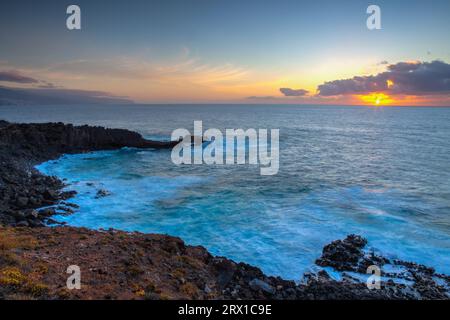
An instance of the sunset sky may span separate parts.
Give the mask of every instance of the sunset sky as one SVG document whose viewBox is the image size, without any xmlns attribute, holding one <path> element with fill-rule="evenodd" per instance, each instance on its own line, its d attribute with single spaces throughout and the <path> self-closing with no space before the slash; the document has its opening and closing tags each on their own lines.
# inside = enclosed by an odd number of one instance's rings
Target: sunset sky
<svg viewBox="0 0 450 320">
<path fill-rule="evenodd" d="M 327 104 L 404 105 L 439 105 L 450 106 L 450 1 L 319 1 L 188 0 L 172 1 L 19 1 L 0 3 L 0 89 L 22 88 L 22 92 L 53 94 L 96 95 L 129 99 L 139 103 L 276 103 Z M 81 6 L 82 29 L 70 31 L 66 28 L 66 7 L 72 3 Z M 382 30 L 368 30 L 366 26 L 366 8 L 370 3 L 381 6 Z"/>
</svg>

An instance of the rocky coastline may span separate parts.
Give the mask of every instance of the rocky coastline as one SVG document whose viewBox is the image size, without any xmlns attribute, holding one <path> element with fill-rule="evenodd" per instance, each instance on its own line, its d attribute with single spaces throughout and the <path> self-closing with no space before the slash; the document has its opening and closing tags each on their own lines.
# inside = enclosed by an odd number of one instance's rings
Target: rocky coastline
<svg viewBox="0 0 450 320">
<path fill-rule="evenodd" d="M 22 124 L 9 123 L 0 119 L 0 223 L 9 225 L 28 226 L 34 227 L 43 226 L 53 213 L 52 210 L 43 210 L 37 211 L 36 209 L 51 205 L 60 204 L 68 210 L 71 204 L 61 202 L 73 196 L 74 192 L 60 192 L 65 183 L 57 178 L 45 176 L 37 171 L 34 166 L 42 162 L 57 158 L 64 154 L 82 153 L 91 151 L 116 149 L 126 147 L 161 149 L 174 147 L 175 142 L 163 142 L 146 140 L 138 133 L 122 129 L 106 129 L 101 127 L 83 126 L 74 126 L 70 124 L 56 123 Z"/>
<path fill-rule="evenodd" d="M 147 140 L 137 133 L 126 130 L 86 126 L 76 126 L 61 123 L 17 124 L 0 120 L 0 299 L 310 299 L 449 299 L 450 276 L 435 273 L 434 269 L 414 263 L 390 259 L 367 251 L 367 240 L 357 235 L 350 235 L 342 240 L 337 240 L 324 247 L 322 255 L 316 262 L 318 271 L 305 274 L 299 282 L 290 281 L 266 275 L 259 269 L 244 263 L 238 263 L 223 257 L 216 257 L 200 246 L 187 246 L 181 239 L 165 235 L 121 232 L 117 230 L 102 230 L 98 231 L 65 226 L 47 227 L 55 210 L 43 207 L 56 205 L 70 213 L 74 205 L 69 202 L 75 192 L 63 191 L 64 182 L 55 177 L 48 177 L 38 172 L 34 166 L 42 162 L 57 158 L 64 154 L 116 149 L 126 147 L 162 149 L 172 148 L 175 142 L 160 142 Z M 383 272 L 380 288 L 371 290 L 357 275 L 366 275 L 367 266 L 390 266 L 389 271 Z M 79 265 L 83 273 L 81 290 L 67 290 L 67 267 L 73 264 Z M 338 279 L 331 273 L 340 273 Z"/>
</svg>

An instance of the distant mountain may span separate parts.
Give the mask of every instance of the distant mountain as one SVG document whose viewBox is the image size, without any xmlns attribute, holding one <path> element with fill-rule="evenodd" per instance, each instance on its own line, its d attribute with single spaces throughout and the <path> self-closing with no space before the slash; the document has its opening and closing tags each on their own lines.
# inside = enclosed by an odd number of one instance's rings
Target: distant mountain
<svg viewBox="0 0 450 320">
<path fill-rule="evenodd" d="M 15 88 L 0 86 L 0 105 L 16 105 L 59 104 L 79 104 L 83 103 L 102 104 L 129 104 L 134 102 L 126 97 L 115 96 L 109 93 L 99 91 L 81 90 L 54 88 Z"/>
</svg>

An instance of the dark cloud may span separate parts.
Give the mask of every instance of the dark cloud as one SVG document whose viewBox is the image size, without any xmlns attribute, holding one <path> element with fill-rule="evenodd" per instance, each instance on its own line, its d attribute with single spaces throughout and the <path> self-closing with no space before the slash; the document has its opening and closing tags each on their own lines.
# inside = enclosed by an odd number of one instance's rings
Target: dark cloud
<svg viewBox="0 0 450 320">
<path fill-rule="evenodd" d="M 282 88 L 281 88 L 280 87 L 279 91 L 285 95 L 283 96 L 305 96 L 308 92 L 307 90 L 301 89 Z"/>
<path fill-rule="evenodd" d="M 0 71 L 0 81 L 12 82 L 24 84 L 36 83 L 40 82 L 39 81 L 33 78 L 21 75 L 21 74 L 15 71 Z"/>
<path fill-rule="evenodd" d="M 350 79 L 346 79 L 330 81 L 318 86 L 319 96 L 329 96 L 351 94 L 362 94 L 371 92 L 375 92 L 386 91 L 388 88 L 387 82 L 388 78 L 384 76 L 377 75 L 379 76 L 356 76 Z"/>
<path fill-rule="evenodd" d="M 12 105 L 35 104 L 77 104 L 82 103 L 107 104 L 134 103 L 126 97 L 116 96 L 107 92 L 86 90 L 68 89 L 59 87 L 50 82 L 43 80 L 39 80 L 22 75 L 16 71 L 0 71 L 0 81 L 13 82 L 23 84 L 32 84 L 32 88 L 13 88 L 4 86 L 0 86 L 0 105 L 5 104 Z"/>
<path fill-rule="evenodd" d="M 371 76 L 356 76 L 350 79 L 346 79 L 330 81 L 318 86 L 318 95 L 323 96 L 329 96 L 351 94 L 364 94 L 374 92 L 384 92 L 392 94 L 419 95 L 429 95 L 450 93 L 450 64 L 440 61 L 433 61 L 431 62 L 401 62 L 387 66 L 387 71 Z"/>
<path fill-rule="evenodd" d="M 25 105 L 48 104 L 80 104 L 84 103 L 101 104 L 128 104 L 134 102 L 124 97 L 114 96 L 112 94 L 100 91 L 79 90 L 71 89 L 49 88 L 13 88 L 0 86 L 0 105 L 4 104 L 13 105 Z"/>
<path fill-rule="evenodd" d="M 415 70 L 416 70 L 422 66 L 422 63 L 418 62 L 398 62 L 400 63 L 393 64 L 388 66 L 387 69 L 391 72 L 398 72 L 400 73 L 411 72 Z M 430 63 L 425 63 L 428 64 Z"/>
</svg>

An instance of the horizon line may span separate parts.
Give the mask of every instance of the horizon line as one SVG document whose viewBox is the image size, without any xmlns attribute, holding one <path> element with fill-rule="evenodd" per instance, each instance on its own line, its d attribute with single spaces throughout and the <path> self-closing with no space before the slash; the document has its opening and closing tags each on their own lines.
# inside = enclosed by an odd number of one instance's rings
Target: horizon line
<svg viewBox="0 0 450 320">
<path fill-rule="evenodd" d="M 240 102 L 220 103 L 202 102 L 194 103 L 183 103 L 185 102 L 177 103 L 168 102 L 158 103 L 137 103 L 135 102 L 130 104 L 133 105 L 186 105 L 246 105 L 261 106 L 265 105 L 282 106 L 315 106 L 348 107 L 363 107 L 382 108 L 389 107 L 387 108 L 398 107 L 403 107 L 401 108 L 410 107 L 414 107 L 437 108 L 450 108 L 450 105 L 446 106 L 434 105 L 370 105 L 348 104 L 318 104 L 284 103 L 238 103 Z M 127 105 L 125 104 L 110 104 L 113 105 Z"/>
</svg>

